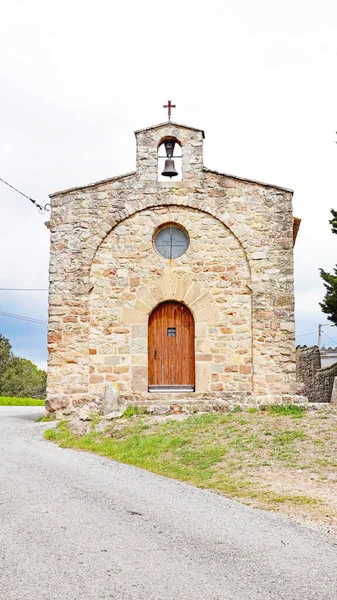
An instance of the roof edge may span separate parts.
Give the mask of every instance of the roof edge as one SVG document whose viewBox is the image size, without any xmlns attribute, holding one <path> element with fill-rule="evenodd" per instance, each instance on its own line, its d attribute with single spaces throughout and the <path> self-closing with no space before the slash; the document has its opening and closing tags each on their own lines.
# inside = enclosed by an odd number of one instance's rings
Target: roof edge
<svg viewBox="0 0 337 600">
<path fill-rule="evenodd" d="M 125 174 L 97 181 L 86 185 L 69 188 L 49 194 L 49 198 L 51 198 L 62 195 L 79 190 L 85 189 L 92 188 L 98 185 L 100 185 L 121 179 L 127 178 L 132 176 L 136 174 L 136 170 Z"/>
<path fill-rule="evenodd" d="M 259 181 L 248 178 L 235 175 L 217 171 L 215 170 L 210 169 L 204 166 L 203 171 L 216 174 L 219 175 L 228 177 L 242 181 L 253 183 L 267 187 L 269 187 L 292 193 L 293 195 L 294 191 L 294 190 L 280 186 Z"/>
<path fill-rule="evenodd" d="M 145 128 L 139 129 L 134 131 L 135 136 L 136 134 L 160 128 L 164 126 L 171 125 L 177 127 L 191 130 L 201 132 L 203 136 L 205 139 L 205 135 L 204 130 L 186 125 L 177 123 L 173 121 L 167 121 L 156 125 Z"/>
</svg>

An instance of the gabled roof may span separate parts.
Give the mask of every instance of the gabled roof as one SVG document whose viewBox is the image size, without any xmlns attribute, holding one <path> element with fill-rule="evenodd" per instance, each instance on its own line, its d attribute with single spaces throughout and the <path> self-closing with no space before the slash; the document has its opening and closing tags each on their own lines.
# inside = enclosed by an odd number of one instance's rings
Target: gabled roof
<svg viewBox="0 0 337 600">
<path fill-rule="evenodd" d="M 241 181 L 251 183 L 253 183 L 267 187 L 269 187 L 292 193 L 294 193 L 295 192 L 291 189 L 272 184 L 267 183 L 256 180 L 222 172 L 215 170 L 210 169 L 204 166 L 203 169 L 206 172 L 212 173 L 217 175 L 224 176 L 235 179 Z"/>
<path fill-rule="evenodd" d="M 107 179 L 101 180 L 84 185 L 70 188 L 59 191 L 49 194 L 49 198 L 52 198 L 56 196 L 62 195 L 67 193 L 90 188 L 100 185 L 108 183 L 114 181 L 130 177 L 136 174 L 136 171 L 135 171 L 125 174 L 121 175 L 112 177 Z"/>
<path fill-rule="evenodd" d="M 192 127 L 174 122 L 172 121 L 169 121 L 162 123 L 149 127 L 137 130 L 134 132 L 136 136 L 139 133 L 148 131 L 158 129 L 165 126 L 171 125 L 175 127 L 201 132 L 204 139 L 205 137 L 204 130 L 202 130 L 198 128 Z"/>
</svg>

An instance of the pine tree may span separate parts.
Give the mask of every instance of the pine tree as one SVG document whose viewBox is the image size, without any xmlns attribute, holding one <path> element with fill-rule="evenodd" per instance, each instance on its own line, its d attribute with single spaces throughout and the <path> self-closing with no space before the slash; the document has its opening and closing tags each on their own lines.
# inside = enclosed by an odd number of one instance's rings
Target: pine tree
<svg viewBox="0 0 337 600">
<path fill-rule="evenodd" d="M 326 291 L 323 301 L 320 305 L 323 312 L 328 315 L 327 319 L 337 326 L 337 265 L 333 270 L 332 274 L 320 269 L 320 275 L 323 280 Z M 331 209 L 332 218 L 329 222 L 331 226 L 333 234 L 337 234 L 337 210 Z"/>
</svg>

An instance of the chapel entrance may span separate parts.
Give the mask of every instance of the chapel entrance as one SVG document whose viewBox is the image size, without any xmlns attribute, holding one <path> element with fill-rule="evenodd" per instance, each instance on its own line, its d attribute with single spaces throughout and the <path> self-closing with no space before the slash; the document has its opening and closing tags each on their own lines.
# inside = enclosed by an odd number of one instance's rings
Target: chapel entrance
<svg viewBox="0 0 337 600">
<path fill-rule="evenodd" d="M 165 392 L 194 391 L 195 387 L 195 365 L 194 318 L 189 309 L 183 304 L 173 301 L 166 301 L 157 306 L 150 315 L 148 327 L 148 354 L 149 376 L 149 392 Z"/>
</svg>

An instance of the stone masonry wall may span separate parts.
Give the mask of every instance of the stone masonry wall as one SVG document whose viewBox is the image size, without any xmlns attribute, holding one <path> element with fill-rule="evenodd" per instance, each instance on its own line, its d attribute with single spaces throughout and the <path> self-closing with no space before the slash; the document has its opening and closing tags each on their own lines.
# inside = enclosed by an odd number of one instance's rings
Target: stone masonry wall
<svg viewBox="0 0 337 600">
<path fill-rule="evenodd" d="M 93 344 L 95 333 L 94 299 L 97 284 L 90 278 L 95 276 L 95 257 L 101 259 L 104 246 L 110 238 L 118 238 L 116 232 L 130 227 L 134 219 L 143 219 L 142 211 L 153 211 L 154 220 L 160 218 L 161 210 L 181 211 L 179 218 L 200 214 L 199 233 L 203 231 L 202 222 L 213 223 L 217 232 L 223 226 L 224 242 L 233 245 L 232 267 L 240 269 L 244 255 L 250 274 L 249 294 L 238 293 L 237 297 L 251 302 L 251 352 L 253 373 L 237 373 L 241 380 L 252 386 L 252 396 L 276 401 L 297 391 L 295 373 L 292 214 L 292 193 L 287 190 L 210 171 L 202 165 L 203 135 L 202 131 L 170 123 L 137 132 L 137 172 L 87 186 L 53 194 L 51 198 L 51 242 L 48 346 L 49 350 L 47 404 L 47 410 L 69 413 L 93 399 L 97 386 L 92 377 L 118 375 L 120 383 L 133 393 L 133 385 L 144 388 L 144 363 L 139 365 L 143 370 L 117 373 L 114 368 L 123 364 L 98 365 L 90 352 L 97 349 Z M 181 141 L 183 181 L 157 182 L 157 147 L 165 136 L 174 136 Z M 130 258 L 127 267 L 120 265 L 117 273 L 118 256 L 111 257 L 117 280 L 128 280 L 129 297 L 123 297 L 124 322 L 121 326 L 132 330 L 118 335 L 133 336 L 131 323 L 126 322 L 134 310 L 142 314 L 141 303 L 150 309 L 135 281 L 131 284 Z M 200 266 L 196 262 L 192 268 L 195 285 L 207 286 L 205 311 L 221 310 L 216 285 L 213 290 Z M 231 381 L 237 388 L 236 371 L 210 371 L 211 389 L 213 396 L 224 394 Z M 168 263 L 160 276 L 167 301 L 173 292 L 168 283 L 171 277 Z M 247 324 L 233 323 L 233 334 L 223 332 L 224 338 L 217 341 L 223 345 L 230 335 L 234 344 L 242 332 L 238 328 Z M 218 267 L 229 266 L 228 245 L 219 261 Z M 113 367 L 112 372 L 98 373 L 99 367 Z M 214 366 L 216 352 L 205 350 L 200 347 L 200 353 L 211 353 Z M 219 321 L 216 315 L 213 321 L 225 329 L 228 323 Z M 144 234 L 144 246 L 149 243 L 149 232 Z M 111 275 L 106 273 L 106 286 L 110 286 Z M 131 357 L 137 355 L 125 351 L 126 362 Z M 238 282 L 238 289 L 243 290 L 243 282 Z M 145 268 L 140 261 L 138 271 Z M 138 273 L 136 263 L 132 274 Z M 213 237 L 209 229 L 206 238 Z M 239 256 L 239 266 L 233 261 Z M 116 334 L 111 330 L 106 336 Z M 249 361 L 242 366 L 250 367 Z M 100 324 L 97 335 L 101 335 Z"/>
<path fill-rule="evenodd" d="M 170 206 L 141 212 L 129 218 L 113 229 L 98 249 L 91 269 L 90 318 L 89 344 L 90 364 L 89 393 L 92 398 L 99 398 L 107 382 L 117 382 L 122 393 L 128 395 L 133 393 L 148 394 L 148 357 L 147 352 L 148 318 L 155 306 L 168 298 L 182 301 L 190 308 L 196 323 L 196 393 L 229 391 L 252 393 L 252 357 L 251 290 L 246 286 L 250 281 L 250 273 L 244 252 L 238 241 L 222 223 L 202 212 L 187 208 Z M 186 253 L 174 261 L 167 261 L 156 252 L 153 243 L 153 236 L 158 226 L 168 222 L 174 222 L 184 227 L 190 238 L 190 245 Z"/>
<path fill-rule="evenodd" d="M 310 402 L 328 403 L 331 402 L 335 377 L 337 377 L 337 363 L 325 368 L 321 369 L 321 363 L 320 352 L 318 346 L 308 347 L 310 348 L 298 346 L 296 350 L 296 359 L 297 377 L 300 382 L 303 382 L 304 386 L 302 391 L 303 395 L 307 397 Z"/>
</svg>

